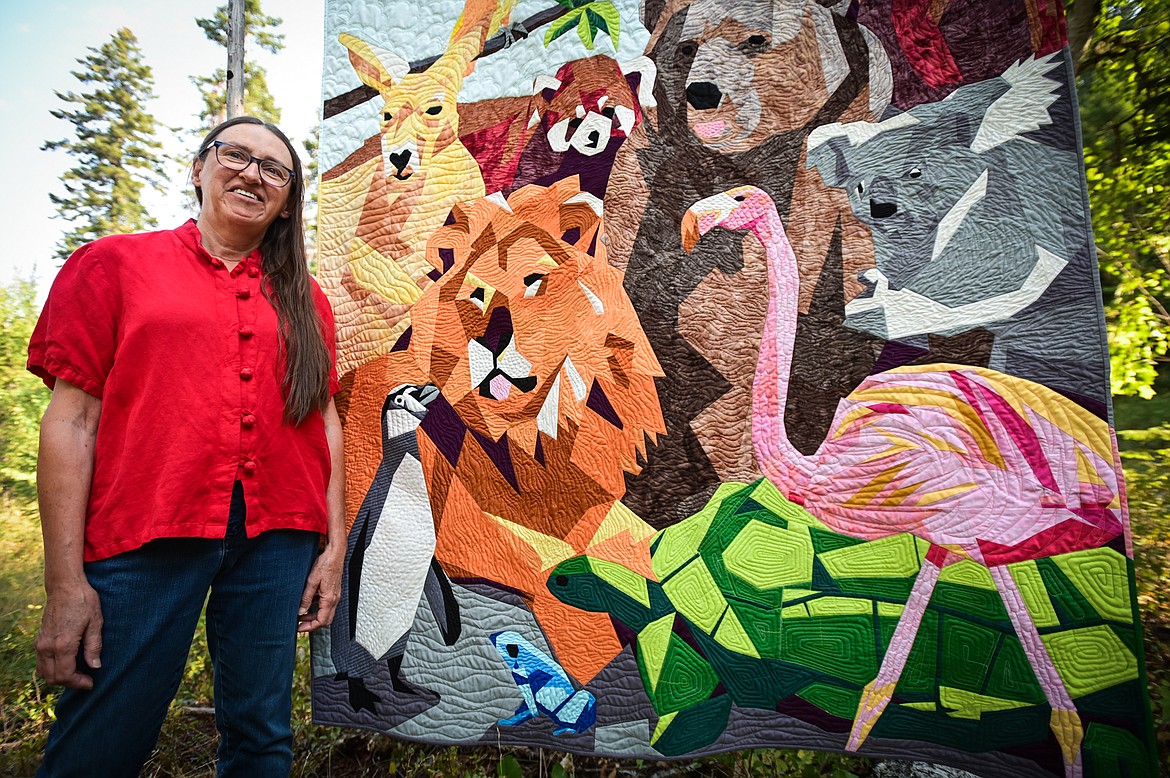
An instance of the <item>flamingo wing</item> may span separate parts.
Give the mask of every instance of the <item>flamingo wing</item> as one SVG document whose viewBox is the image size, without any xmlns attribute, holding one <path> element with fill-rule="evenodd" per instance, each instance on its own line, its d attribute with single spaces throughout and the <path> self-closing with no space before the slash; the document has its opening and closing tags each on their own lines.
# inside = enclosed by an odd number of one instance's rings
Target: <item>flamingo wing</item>
<svg viewBox="0 0 1170 778">
<path fill-rule="evenodd" d="M 806 507 L 836 529 L 862 537 L 880 537 L 894 531 L 908 531 L 983 562 L 986 551 L 1032 558 L 1099 545 L 1122 533 L 1118 480 L 1107 423 L 1044 387 L 988 370 L 968 367 L 933 366 L 893 370 L 871 377 L 840 404 L 828 438 L 818 453 L 816 473 L 805 496 Z"/>
</svg>

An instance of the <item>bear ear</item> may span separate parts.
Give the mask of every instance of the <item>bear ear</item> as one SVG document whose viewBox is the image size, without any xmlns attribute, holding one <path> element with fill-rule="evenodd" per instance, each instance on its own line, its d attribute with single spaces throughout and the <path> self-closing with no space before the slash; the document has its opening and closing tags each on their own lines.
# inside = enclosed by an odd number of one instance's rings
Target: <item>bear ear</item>
<svg viewBox="0 0 1170 778">
<path fill-rule="evenodd" d="M 653 33 L 658 25 L 668 5 L 667 0 L 639 0 L 639 11 L 642 22 L 647 31 Z"/>
</svg>

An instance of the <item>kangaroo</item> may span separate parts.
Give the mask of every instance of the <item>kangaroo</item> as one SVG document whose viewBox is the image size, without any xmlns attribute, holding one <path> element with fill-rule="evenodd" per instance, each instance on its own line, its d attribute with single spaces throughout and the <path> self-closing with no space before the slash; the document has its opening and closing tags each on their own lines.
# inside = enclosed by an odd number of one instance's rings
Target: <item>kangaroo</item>
<svg viewBox="0 0 1170 778">
<path fill-rule="evenodd" d="M 392 52 L 348 34 L 338 36 L 360 80 L 382 96 L 380 152 L 336 182 L 340 195 L 363 203 L 356 228 L 347 244 L 339 247 L 340 267 L 322 267 L 322 275 L 345 290 L 342 294 L 354 301 L 348 310 L 339 311 L 339 334 L 345 371 L 390 346 L 405 327 L 404 314 L 429 282 L 426 275 L 432 268 L 425 258 L 426 239 L 443 224 L 453 205 L 485 196 L 485 187 L 479 164 L 459 139 L 458 92 L 486 42 L 506 22 L 516 0 L 468 0 L 455 26 L 447 50 L 424 71 L 410 74 L 409 62 Z"/>
</svg>

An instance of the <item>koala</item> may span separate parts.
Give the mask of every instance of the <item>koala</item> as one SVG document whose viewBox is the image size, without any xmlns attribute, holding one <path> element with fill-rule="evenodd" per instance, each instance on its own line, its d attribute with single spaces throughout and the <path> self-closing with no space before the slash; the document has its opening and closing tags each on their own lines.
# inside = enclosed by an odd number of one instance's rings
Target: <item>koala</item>
<svg viewBox="0 0 1170 778">
<path fill-rule="evenodd" d="M 960 88 L 944 101 L 922 105 L 881 122 L 834 124 L 817 128 L 808 139 L 808 166 L 816 168 L 827 185 L 845 190 L 854 216 L 872 231 L 875 267 L 861 271 L 866 290 L 845 305 L 846 326 L 890 340 L 913 342 L 930 334 L 951 335 L 981 327 L 994 334 L 990 367 L 1102 401 L 1106 387 L 1084 367 L 1086 358 L 1100 351 L 1100 305 L 1082 291 L 1093 286 L 1093 268 L 1086 238 L 1090 233 L 1081 195 L 1077 153 L 1033 140 L 1026 134 L 1051 124 L 1048 112 L 1060 84 L 1046 77 L 1057 63 L 1052 55 L 1019 62 L 998 78 Z"/>
</svg>

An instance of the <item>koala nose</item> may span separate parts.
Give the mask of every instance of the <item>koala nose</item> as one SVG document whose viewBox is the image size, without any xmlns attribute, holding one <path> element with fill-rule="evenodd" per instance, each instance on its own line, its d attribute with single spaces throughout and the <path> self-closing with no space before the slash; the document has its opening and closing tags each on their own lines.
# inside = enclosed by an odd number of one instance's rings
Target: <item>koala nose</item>
<svg viewBox="0 0 1170 778">
<path fill-rule="evenodd" d="M 686 89 L 687 102 L 694 108 L 698 110 L 704 110 L 718 107 L 722 97 L 722 92 L 716 84 L 709 82 L 696 82 L 689 85 Z"/>
<path fill-rule="evenodd" d="M 885 203 L 872 198 L 870 201 L 870 212 L 872 217 L 878 219 L 882 219 L 894 216 L 897 212 L 897 204 L 894 202 Z"/>
</svg>

